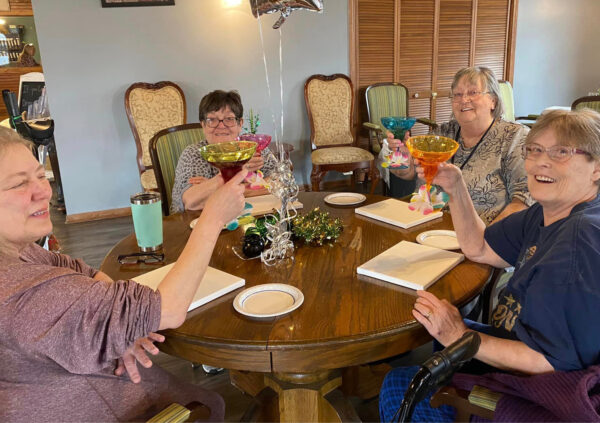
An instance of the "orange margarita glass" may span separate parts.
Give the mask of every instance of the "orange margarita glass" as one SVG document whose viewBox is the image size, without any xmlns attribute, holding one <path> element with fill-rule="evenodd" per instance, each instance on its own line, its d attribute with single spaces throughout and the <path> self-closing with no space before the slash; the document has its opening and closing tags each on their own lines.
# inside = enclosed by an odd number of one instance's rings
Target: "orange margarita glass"
<svg viewBox="0 0 600 423">
<path fill-rule="evenodd" d="M 411 137 L 406 141 L 406 145 L 412 157 L 418 160 L 424 171 L 427 193 L 430 192 L 432 181 L 437 173 L 439 164 L 445 162 L 453 156 L 460 145 L 454 140 L 446 137 L 434 135 L 420 135 Z"/>
</svg>

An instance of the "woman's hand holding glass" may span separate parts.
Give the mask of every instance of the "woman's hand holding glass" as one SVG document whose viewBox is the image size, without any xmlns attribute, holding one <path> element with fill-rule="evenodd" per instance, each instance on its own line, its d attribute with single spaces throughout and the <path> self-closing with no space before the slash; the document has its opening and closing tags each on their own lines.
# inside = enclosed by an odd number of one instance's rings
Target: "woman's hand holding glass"
<svg viewBox="0 0 600 423">
<path fill-rule="evenodd" d="M 410 136 L 410 131 L 406 131 L 405 134 L 404 140 L 399 140 L 395 139 L 393 133 L 389 131 L 386 134 L 386 136 L 388 144 L 390 150 L 393 151 L 397 149 L 401 152 L 408 154 L 409 154 L 409 152 L 404 143 Z"/>
<path fill-rule="evenodd" d="M 456 194 L 458 188 L 463 180 L 461 170 L 456 166 L 449 163 L 440 163 L 438 166 L 438 170 L 436 175 L 433 180 L 433 184 L 437 185 L 451 197 Z M 414 160 L 418 178 L 425 179 L 424 168 L 419 165 L 419 160 Z"/>
<path fill-rule="evenodd" d="M 244 193 L 245 189 L 244 180 L 248 173 L 246 169 L 243 169 L 230 180 L 212 194 L 208 199 L 204 208 L 203 214 L 207 213 L 211 221 L 214 221 L 223 226 L 232 220 L 236 219 L 244 209 L 245 201 Z"/>
<path fill-rule="evenodd" d="M 244 166 L 245 170 L 246 169 L 250 172 L 256 172 L 256 171 L 261 169 L 264 165 L 264 161 L 260 153 L 256 152 L 254 155 Z"/>
</svg>

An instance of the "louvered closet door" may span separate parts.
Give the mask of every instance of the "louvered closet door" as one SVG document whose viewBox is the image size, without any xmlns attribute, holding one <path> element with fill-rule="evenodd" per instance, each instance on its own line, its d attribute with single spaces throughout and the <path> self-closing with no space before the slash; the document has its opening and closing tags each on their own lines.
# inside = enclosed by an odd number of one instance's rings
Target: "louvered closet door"
<svg viewBox="0 0 600 423">
<path fill-rule="evenodd" d="M 437 56 L 437 65 L 434 89 L 437 94 L 432 110 L 432 114 L 437 122 L 443 122 L 448 120 L 451 114 L 451 103 L 448 97 L 453 77 L 458 70 L 470 65 L 473 12 L 473 0 L 440 0 L 439 24 L 439 36 Z"/>
<path fill-rule="evenodd" d="M 365 90 L 369 85 L 381 82 L 390 82 L 394 80 L 395 53 L 395 41 L 394 26 L 395 18 L 394 14 L 395 0 L 357 0 L 355 6 L 357 10 L 357 49 L 358 68 L 353 81 L 357 97 L 356 102 L 359 115 L 358 125 L 368 121 L 365 98 Z"/>
<path fill-rule="evenodd" d="M 436 0 L 404 0 L 398 4 L 399 9 L 398 48 L 398 61 L 396 73 L 396 81 L 402 83 L 408 87 L 411 96 L 409 102 L 409 111 L 411 116 L 429 118 L 431 114 L 431 95 L 433 88 L 434 72 L 434 55 L 436 24 L 435 25 Z M 414 128 L 413 133 L 418 134 L 427 133 L 428 128 L 418 123 Z"/>
<path fill-rule="evenodd" d="M 451 114 L 451 104 L 448 97 L 453 76 L 461 67 L 479 65 L 489 66 L 499 79 L 512 81 L 516 16 L 519 0 L 349 0 L 351 77 L 355 85 L 358 109 L 358 125 L 368 120 L 363 92 L 367 86 L 380 82 L 400 82 L 408 87 L 410 96 L 409 107 L 411 116 L 432 118 L 439 122 L 447 121 Z M 414 134 L 427 131 L 424 126 L 415 126 Z"/>
</svg>

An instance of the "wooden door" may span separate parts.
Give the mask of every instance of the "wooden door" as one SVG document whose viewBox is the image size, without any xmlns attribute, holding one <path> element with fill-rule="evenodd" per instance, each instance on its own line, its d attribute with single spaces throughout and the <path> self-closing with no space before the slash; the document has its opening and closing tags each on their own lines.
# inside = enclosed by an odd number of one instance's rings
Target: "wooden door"
<svg viewBox="0 0 600 423">
<path fill-rule="evenodd" d="M 432 118 L 439 122 L 449 120 L 451 107 L 448 97 L 453 76 L 461 68 L 466 66 L 481 65 L 490 67 L 499 79 L 513 81 L 517 0 L 349 0 L 350 54 L 350 70 L 357 97 L 357 123 L 360 127 L 367 118 L 364 91 L 369 85 L 380 82 L 400 82 L 409 88 L 409 107 L 411 116 Z M 413 132 L 422 133 L 428 129 L 417 126 Z"/>
</svg>

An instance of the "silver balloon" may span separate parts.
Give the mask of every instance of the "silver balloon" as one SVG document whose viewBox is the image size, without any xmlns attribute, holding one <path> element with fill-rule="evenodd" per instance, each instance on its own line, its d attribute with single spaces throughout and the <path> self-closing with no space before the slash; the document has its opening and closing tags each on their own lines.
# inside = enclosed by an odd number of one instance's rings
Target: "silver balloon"
<svg viewBox="0 0 600 423">
<path fill-rule="evenodd" d="M 250 3 L 253 15 L 258 18 L 259 15 L 281 12 L 281 16 L 273 26 L 274 29 L 278 29 L 282 25 L 286 18 L 290 15 L 292 11 L 302 9 L 319 12 L 322 12 L 323 8 L 323 0 L 250 0 Z"/>
</svg>

